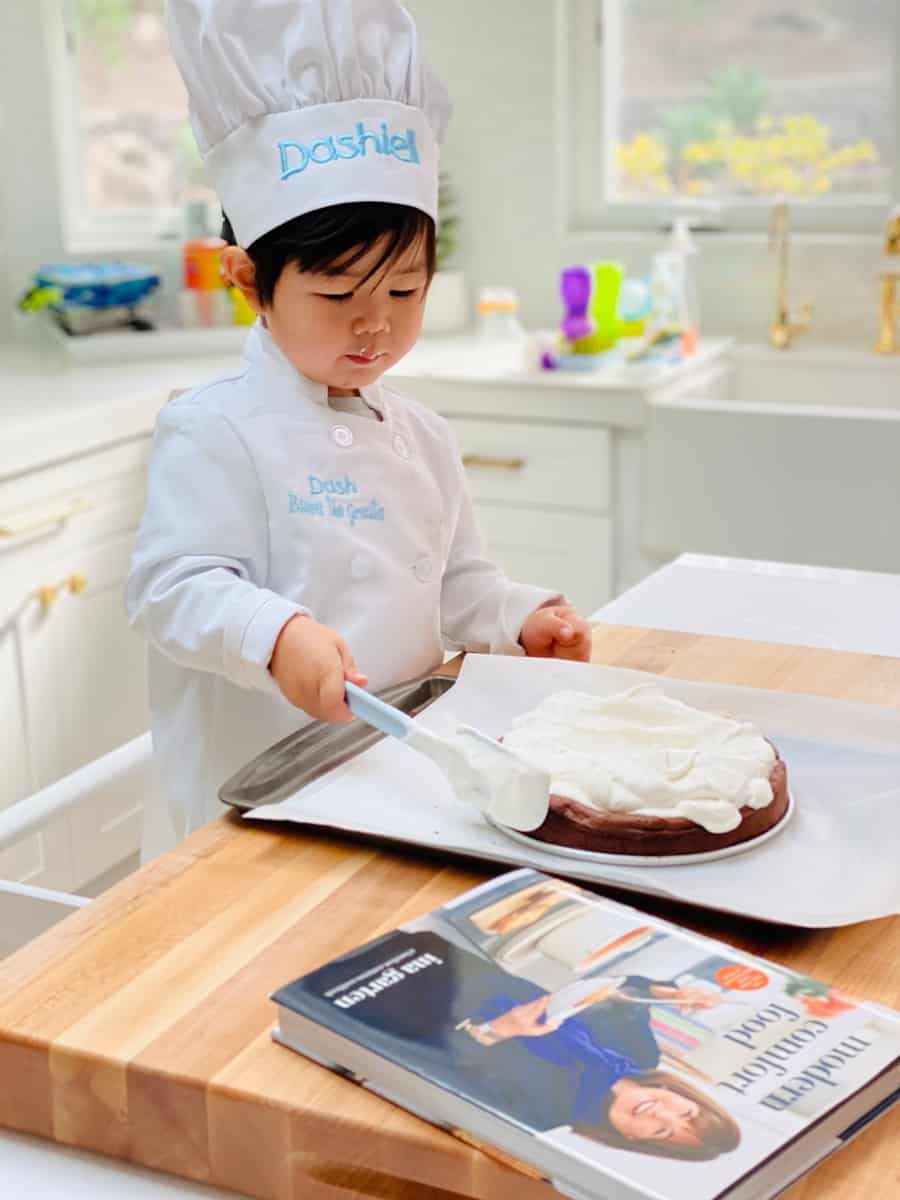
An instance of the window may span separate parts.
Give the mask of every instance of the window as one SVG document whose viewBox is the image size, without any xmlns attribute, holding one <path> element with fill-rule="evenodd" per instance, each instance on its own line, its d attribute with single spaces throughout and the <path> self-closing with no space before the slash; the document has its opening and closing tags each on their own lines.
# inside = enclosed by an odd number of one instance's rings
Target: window
<svg viewBox="0 0 900 1200">
<path fill-rule="evenodd" d="M 108 244 L 121 239 L 146 241 L 178 233 L 181 209 L 188 201 L 211 202 L 215 196 L 207 183 L 189 124 L 186 92 L 169 49 L 164 18 L 164 0 L 62 0 L 66 32 L 66 93 L 72 102 L 63 106 L 64 144 L 69 147 L 64 164 L 67 224 L 71 241 Z"/>
<path fill-rule="evenodd" d="M 700 223 L 727 228 L 763 228 L 773 196 L 781 193 L 794 205 L 795 222 L 810 229 L 875 229 L 897 191 L 897 65 L 900 58 L 897 5 L 891 0 L 656 0 L 570 0 L 565 35 L 571 61 L 575 225 L 614 224 L 653 227 L 677 210 L 694 213 Z"/>
</svg>

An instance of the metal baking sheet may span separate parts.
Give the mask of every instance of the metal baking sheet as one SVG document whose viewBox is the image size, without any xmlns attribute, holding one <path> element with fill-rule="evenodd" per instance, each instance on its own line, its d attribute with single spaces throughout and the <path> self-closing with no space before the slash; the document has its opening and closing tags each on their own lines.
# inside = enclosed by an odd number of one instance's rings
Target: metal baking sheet
<svg viewBox="0 0 900 1200">
<path fill-rule="evenodd" d="M 243 811 L 278 802 L 382 740 L 383 734 L 357 719 L 345 724 L 315 721 L 268 748 L 228 779 L 218 791 L 221 802 Z M 436 672 L 378 692 L 379 697 L 413 717 L 453 687 L 456 677 Z"/>
</svg>

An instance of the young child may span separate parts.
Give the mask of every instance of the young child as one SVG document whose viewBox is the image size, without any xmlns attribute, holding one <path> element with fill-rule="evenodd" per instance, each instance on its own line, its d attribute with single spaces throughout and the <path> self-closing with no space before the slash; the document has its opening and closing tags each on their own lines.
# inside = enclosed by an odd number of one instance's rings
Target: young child
<svg viewBox="0 0 900 1200">
<path fill-rule="evenodd" d="M 344 680 L 381 689 L 440 665 L 444 649 L 588 659 L 590 627 L 560 595 L 510 581 L 484 556 L 453 435 L 444 420 L 385 384 L 381 377 L 416 342 L 434 266 L 438 144 L 450 111 L 442 85 L 421 61 L 412 19 L 394 0 L 169 0 L 170 41 L 190 95 L 193 128 L 227 216 L 223 270 L 259 314 L 240 370 L 170 401 L 156 425 L 147 500 L 127 587 L 129 617 L 147 636 L 154 752 L 180 833 L 220 813 L 217 789 L 238 767 L 312 718 L 348 720 Z"/>
</svg>

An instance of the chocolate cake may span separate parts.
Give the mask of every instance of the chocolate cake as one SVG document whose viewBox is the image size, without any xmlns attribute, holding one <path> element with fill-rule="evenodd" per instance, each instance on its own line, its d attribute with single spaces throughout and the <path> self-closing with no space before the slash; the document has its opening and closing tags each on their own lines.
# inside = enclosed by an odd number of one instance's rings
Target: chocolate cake
<svg viewBox="0 0 900 1200">
<path fill-rule="evenodd" d="M 725 715 L 695 708 L 665 694 L 656 684 L 644 684 L 616 696 L 604 697 L 574 692 L 557 692 L 516 720 L 503 741 L 533 765 L 548 771 L 553 781 L 549 811 L 541 826 L 527 835 L 545 843 L 605 854 L 648 856 L 683 856 L 724 849 L 759 837 L 782 822 L 788 810 L 787 769 L 776 748 L 754 725 Z"/>
<path fill-rule="evenodd" d="M 651 856 L 688 855 L 726 848 L 755 838 L 777 825 L 786 815 L 788 804 L 787 772 L 784 761 L 778 756 L 769 777 L 773 793 L 773 800 L 765 808 L 755 809 L 743 805 L 739 810 L 741 821 L 737 827 L 723 833 L 711 833 L 691 820 L 678 817 L 669 818 L 631 813 L 600 811 L 560 795 L 551 795 L 548 816 L 540 827 L 527 835 L 543 842 L 600 853 Z"/>
</svg>

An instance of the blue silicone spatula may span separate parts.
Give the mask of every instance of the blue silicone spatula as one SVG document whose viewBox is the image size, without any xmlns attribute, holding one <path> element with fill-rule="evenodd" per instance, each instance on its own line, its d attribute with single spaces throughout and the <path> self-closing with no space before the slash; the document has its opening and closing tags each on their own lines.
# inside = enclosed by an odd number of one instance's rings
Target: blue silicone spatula
<svg viewBox="0 0 900 1200">
<path fill-rule="evenodd" d="M 443 737 L 423 728 L 404 713 L 359 686 L 345 682 L 347 704 L 357 717 L 388 735 L 404 741 L 408 746 L 434 761 L 447 777 L 457 796 L 465 802 L 473 804 L 497 823 L 522 832 L 531 831 L 542 824 L 548 813 L 551 778 L 548 773 L 532 765 L 494 739 L 466 725 L 459 725 L 452 737 Z"/>
</svg>

